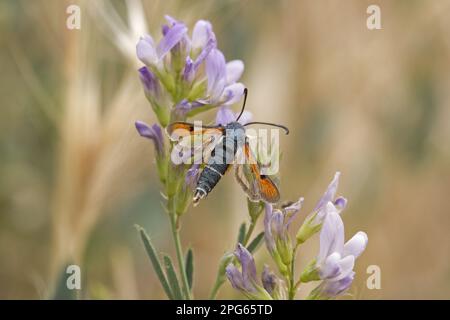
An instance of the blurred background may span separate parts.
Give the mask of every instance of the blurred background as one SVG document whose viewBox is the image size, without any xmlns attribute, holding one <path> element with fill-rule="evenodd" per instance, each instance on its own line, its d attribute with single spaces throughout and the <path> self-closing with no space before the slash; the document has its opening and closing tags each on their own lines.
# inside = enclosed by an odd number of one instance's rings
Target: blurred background
<svg viewBox="0 0 450 320">
<path fill-rule="evenodd" d="M 174 253 L 168 220 L 161 206 L 160 188 L 153 162 L 153 146 L 135 133 L 134 122 L 138 118 L 152 124 L 155 120 L 141 88 L 136 70 L 140 65 L 134 55 L 135 45 L 143 30 L 158 35 L 166 13 L 187 23 L 191 29 L 198 18 L 210 20 L 227 60 L 242 59 L 246 67 L 242 81 L 249 89 L 248 108 L 257 120 L 283 123 L 291 129 L 291 135 L 281 137 L 283 156 L 280 172 L 282 197 L 289 201 L 305 196 L 305 206 L 294 227 L 298 226 L 322 194 L 336 171 L 342 171 L 339 193 L 350 199 L 343 216 L 347 239 L 360 230 L 368 232 L 369 244 L 356 266 L 357 275 L 348 299 L 450 299 L 450 202 L 447 198 L 450 185 L 450 1 L 401 0 L 245 1 L 144 1 L 141 8 L 138 1 L 71 1 L 49 0 L 24 1 L 2 0 L 0 4 L 0 97 L 0 299 L 46 299 L 63 263 L 69 259 L 81 265 L 83 298 L 100 299 L 163 299 L 164 295 L 134 227 L 136 223 L 146 228 L 160 252 Z M 196 271 L 194 290 L 196 298 L 207 298 L 222 254 L 233 248 L 240 223 L 248 218 L 245 197 L 230 174 L 200 206 L 189 211 L 183 220 L 182 237 L 183 245 L 194 249 Z M 66 29 L 66 7 L 75 3 L 81 7 L 81 30 Z M 382 30 L 367 30 L 367 8 L 372 3 L 381 7 Z M 378 265 L 381 269 L 381 290 L 369 290 L 366 286 L 368 265 Z M 299 271 L 317 253 L 318 238 L 300 252 Z M 241 298 L 226 282 L 219 294 L 219 298 Z M 269 259 L 267 252 L 261 248 L 256 256 L 258 264 Z M 300 290 L 299 298 L 310 292 L 308 287 Z"/>
</svg>

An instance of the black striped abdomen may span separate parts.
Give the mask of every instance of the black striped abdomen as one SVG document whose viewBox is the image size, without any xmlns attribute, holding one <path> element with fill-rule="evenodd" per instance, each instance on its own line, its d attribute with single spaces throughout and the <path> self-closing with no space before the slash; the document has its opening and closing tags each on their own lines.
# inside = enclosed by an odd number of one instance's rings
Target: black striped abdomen
<svg viewBox="0 0 450 320">
<path fill-rule="evenodd" d="M 225 136 L 222 141 L 215 147 L 208 162 L 201 173 L 197 183 L 196 192 L 194 199 L 198 198 L 200 199 L 206 197 L 213 189 L 220 180 L 225 173 L 229 166 L 234 160 L 234 157 L 236 152 L 237 144 L 233 136 L 229 137 Z"/>
<path fill-rule="evenodd" d="M 215 163 L 206 165 L 201 174 L 198 180 L 197 185 L 197 189 L 205 193 L 205 197 L 213 189 L 225 173 L 229 165 L 227 164 L 218 164 Z"/>
</svg>

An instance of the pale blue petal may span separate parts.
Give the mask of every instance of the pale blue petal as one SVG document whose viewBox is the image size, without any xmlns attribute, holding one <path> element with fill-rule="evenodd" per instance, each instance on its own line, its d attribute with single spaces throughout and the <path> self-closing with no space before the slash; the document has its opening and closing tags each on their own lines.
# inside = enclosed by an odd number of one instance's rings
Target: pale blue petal
<svg viewBox="0 0 450 320">
<path fill-rule="evenodd" d="M 148 66 L 152 65 L 156 65 L 158 62 L 158 58 L 153 40 L 150 35 L 146 35 L 146 36 L 140 38 L 140 39 L 137 44 L 136 48 L 136 52 L 138 59 Z"/>
<path fill-rule="evenodd" d="M 226 105 L 231 105 L 241 100 L 244 94 L 245 86 L 241 83 L 234 83 L 224 88 L 222 95 L 220 99 L 221 102 Z"/>
<path fill-rule="evenodd" d="M 367 245 L 368 241 L 368 237 L 366 233 L 361 231 L 355 234 L 352 238 L 345 243 L 343 250 L 343 255 L 346 256 L 351 255 L 355 257 L 356 258 L 360 256 L 365 249 Z"/>
<path fill-rule="evenodd" d="M 176 44 L 178 44 L 187 32 L 187 27 L 182 24 L 175 24 L 167 33 L 160 42 L 157 48 L 158 59 L 162 59 Z"/>
<path fill-rule="evenodd" d="M 236 120 L 236 117 L 232 110 L 225 106 L 223 106 L 219 108 L 219 109 L 216 116 L 216 124 L 225 126 L 227 124 Z"/>
<path fill-rule="evenodd" d="M 218 100 L 222 94 L 226 83 L 226 78 L 225 59 L 223 55 L 220 51 L 216 49 L 212 49 L 206 58 L 206 72 L 208 84 L 207 86 L 207 90 L 209 98 L 214 102 Z"/>
<path fill-rule="evenodd" d="M 213 34 L 211 23 L 207 21 L 203 20 L 199 20 L 195 25 L 193 30 L 192 39 L 192 47 L 195 49 L 200 49 L 204 48 L 210 39 L 215 39 L 214 32 Z"/>
<path fill-rule="evenodd" d="M 341 172 L 336 172 L 334 178 L 321 198 L 317 204 L 313 212 L 315 212 L 319 210 L 325 206 L 329 201 L 333 202 L 338 186 L 340 173 Z"/>
<path fill-rule="evenodd" d="M 238 80 L 239 80 L 243 73 L 244 69 L 244 63 L 240 60 L 235 60 L 228 62 L 226 65 L 226 73 L 227 85 L 234 83 Z"/>
</svg>

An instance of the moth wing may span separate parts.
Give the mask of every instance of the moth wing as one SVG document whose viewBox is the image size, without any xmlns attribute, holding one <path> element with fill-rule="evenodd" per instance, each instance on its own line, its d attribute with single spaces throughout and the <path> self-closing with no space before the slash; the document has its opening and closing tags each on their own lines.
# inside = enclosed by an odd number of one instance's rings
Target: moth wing
<svg viewBox="0 0 450 320">
<path fill-rule="evenodd" d="M 267 176 L 260 174 L 260 166 L 252 152 L 248 143 L 245 143 L 242 149 L 238 151 L 236 158 L 235 169 L 235 175 L 238 182 L 246 193 L 251 201 L 256 201 L 263 200 L 269 203 L 275 203 L 279 201 L 280 195 L 278 188 L 272 180 Z"/>
<path fill-rule="evenodd" d="M 212 126 L 206 127 L 194 126 L 194 124 L 183 122 L 176 122 L 169 125 L 166 129 L 170 139 L 176 142 L 171 154 L 171 159 L 175 164 L 190 163 L 191 158 L 194 157 L 194 163 L 206 162 L 215 146 L 219 142 L 223 136 L 224 130 L 223 126 Z"/>
</svg>

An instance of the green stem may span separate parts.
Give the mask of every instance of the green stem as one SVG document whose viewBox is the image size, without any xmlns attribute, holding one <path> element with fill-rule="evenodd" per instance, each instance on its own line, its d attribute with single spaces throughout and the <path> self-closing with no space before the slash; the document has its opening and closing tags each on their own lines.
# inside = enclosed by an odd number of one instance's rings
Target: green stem
<svg viewBox="0 0 450 320">
<path fill-rule="evenodd" d="M 295 297 L 297 289 L 297 284 L 293 282 L 295 282 L 295 266 L 296 254 L 298 246 L 299 245 L 296 245 L 293 250 L 290 272 L 289 277 L 289 285 L 288 296 L 289 300 L 293 300 Z"/>
<path fill-rule="evenodd" d="M 247 232 L 243 242 L 242 245 L 246 247 L 248 243 L 253 232 L 256 225 L 256 223 L 252 221 L 250 224 L 249 228 Z"/>
<path fill-rule="evenodd" d="M 169 202 L 168 209 L 170 218 L 172 233 L 176 250 L 177 259 L 181 277 L 183 290 L 185 297 L 189 300 L 193 299 L 192 298 L 188 283 L 186 272 L 184 257 L 181 244 L 178 225 L 177 221 L 177 217 L 174 209 L 172 196 L 168 198 Z"/>
<path fill-rule="evenodd" d="M 211 291 L 209 299 L 211 300 L 215 300 L 217 296 L 218 292 L 220 288 L 223 283 L 223 281 L 220 281 L 219 277 L 219 273 L 218 276 L 217 276 L 213 287 Z"/>
</svg>

